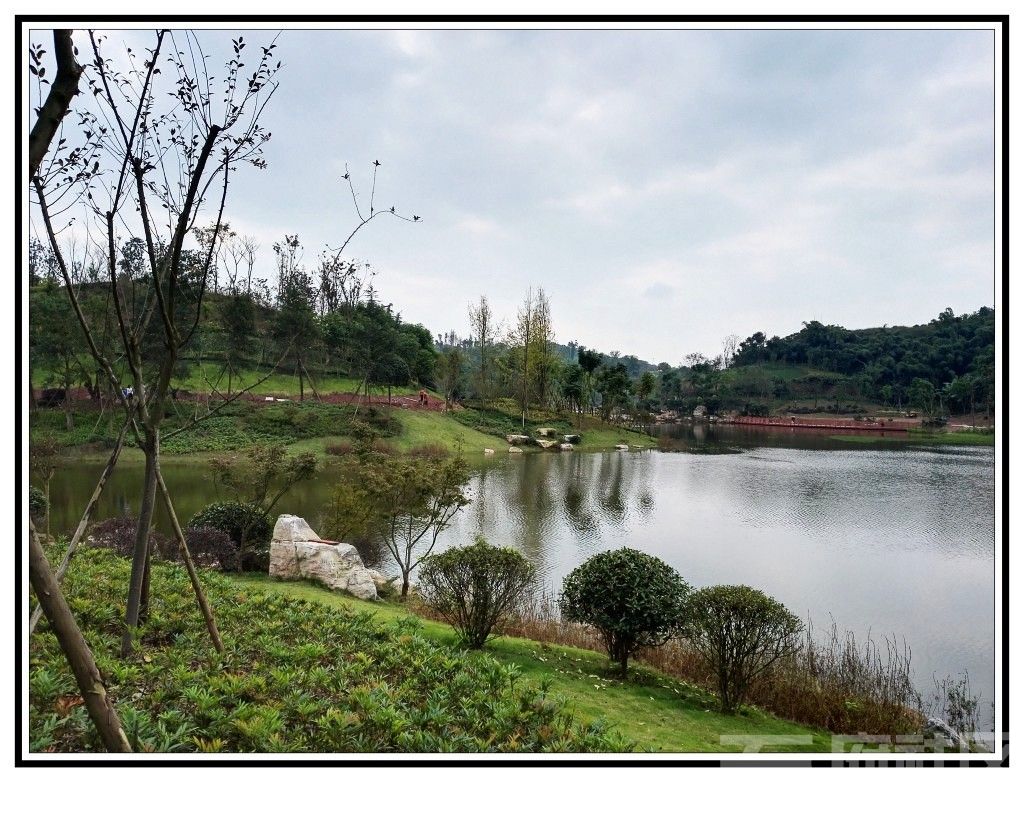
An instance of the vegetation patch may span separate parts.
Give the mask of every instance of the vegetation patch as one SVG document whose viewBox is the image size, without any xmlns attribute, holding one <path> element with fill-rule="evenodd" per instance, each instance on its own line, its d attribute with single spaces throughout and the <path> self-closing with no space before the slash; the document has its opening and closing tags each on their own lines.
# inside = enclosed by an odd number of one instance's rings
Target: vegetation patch
<svg viewBox="0 0 1024 820">
<path fill-rule="evenodd" d="M 106 678 L 133 750 L 160 752 L 626 752 L 632 744 L 598 724 L 584 724 L 571 716 L 548 690 L 522 683 L 519 670 L 480 653 L 468 654 L 430 642 L 404 621 L 387 623 L 343 605 L 330 607 L 308 601 L 271 595 L 233 585 L 227 576 L 203 572 L 202 578 L 216 612 L 227 650 L 219 656 L 210 646 L 183 568 L 162 562 L 153 563 L 151 616 L 138 630 L 139 651 L 129 660 L 119 659 L 122 607 L 130 565 L 107 550 L 83 550 L 74 560 L 64 582 L 66 596 Z M 31 641 L 29 739 L 33 751 L 102 751 L 56 639 L 44 619 Z"/>
</svg>

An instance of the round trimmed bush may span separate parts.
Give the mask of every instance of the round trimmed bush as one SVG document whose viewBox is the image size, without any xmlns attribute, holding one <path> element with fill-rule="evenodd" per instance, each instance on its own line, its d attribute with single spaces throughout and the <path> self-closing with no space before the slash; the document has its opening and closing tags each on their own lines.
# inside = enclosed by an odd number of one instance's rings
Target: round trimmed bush
<svg viewBox="0 0 1024 820">
<path fill-rule="evenodd" d="M 195 514 L 188 522 L 188 529 L 210 528 L 222 531 L 230 537 L 236 548 L 234 555 L 224 555 L 219 561 L 222 571 L 269 571 L 269 543 L 272 533 L 272 525 L 270 519 L 259 507 L 234 501 L 216 503 L 208 505 Z"/>
<path fill-rule="evenodd" d="M 34 486 L 30 485 L 28 495 L 28 502 L 30 517 L 37 523 L 43 520 L 47 514 L 48 504 L 46 497 L 42 490 Z"/>
<path fill-rule="evenodd" d="M 450 624 L 470 648 L 481 649 L 498 621 L 513 612 L 530 593 L 535 577 L 534 566 L 514 548 L 492 546 L 479 536 L 473 545 L 451 548 L 442 553 L 426 557 L 421 564 L 418 580 L 419 593 L 425 602 Z"/>
<path fill-rule="evenodd" d="M 572 571 L 564 580 L 559 603 L 563 616 L 573 621 L 591 625 L 597 629 L 603 638 L 610 660 L 619 665 L 622 676 L 626 676 L 629 657 L 642 647 L 661 645 L 681 628 L 685 601 L 691 588 L 674 569 L 658 558 L 630 548 L 623 548 L 597 554 Z"/>
<path fill-rule="evenodd" d="M 742 704 L 750 684 L 763 675 L 779 660 L 798 651 L 803 623 L 781 603 L 762 592 L 747 586 L 722 585 L 705 588 L 693 593 L 687 602 L 683 634 L 718 675 L 721 712 L 732 713 Z"/>
</svg>

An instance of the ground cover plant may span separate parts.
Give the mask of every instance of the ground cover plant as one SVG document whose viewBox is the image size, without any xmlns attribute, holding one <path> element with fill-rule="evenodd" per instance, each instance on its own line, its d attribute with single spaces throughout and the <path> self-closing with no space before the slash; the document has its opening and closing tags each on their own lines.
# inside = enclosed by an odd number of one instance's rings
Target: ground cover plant
<svg viewBox="0 0 1024 820">
<path fill-rule="evenodd" d="M 203 582 L 217 611 L 227 651 L 219 655 L 211 648 L 182 567 L 158 561 L 152 564 L 153 601 L 148 620 L 136 631 L 140 652 L 128 659 L 119 658 L 122 596 L 128 581 L 129 564 L 109 550 L 86 549 L 77 556 L 64 580 L 66 595 L 105 676 L 133 750 L 159 752 L 236 752 L 627 752 L 632 745 L 600 725 L 579 723 L 543 688 L 523 684 L 516 669 L 484 655 L 471 655 L 432 643 L 402 621 L 383 622 L 345 606 L 334 607 L 248 590 L 215 573 L 204 573 Z M 29 736 L 32 751 L 93 751 L 102 749 L 55 638 L 44 619 L 31 641 Z"/>
</svg>

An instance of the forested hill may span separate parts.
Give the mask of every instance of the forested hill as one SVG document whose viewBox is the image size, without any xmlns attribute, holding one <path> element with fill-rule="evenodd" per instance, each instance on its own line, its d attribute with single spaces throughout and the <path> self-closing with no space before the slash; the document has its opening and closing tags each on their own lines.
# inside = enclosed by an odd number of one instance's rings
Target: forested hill
<svg viewBox="0 0 1024 820">
<path fill-rule="evenodd" d="M 754 333 L 739 344 L 730 366 L 755 365 L 770 362 L 805 365 L 857 378 L 877 395 L 887 385 L 893 390 L 908 390 L 917 378 L 926 380 L 939 389 L 959 378 L 968 378 L 980 384 L 994 384 L 995 322 L 994 309 L 982 306 L 977 312 L 957 316 L 948 308 L 927 324 L 850 330 L 814 321 L 806 322 L 800 331 L 785 337 L 766 337 L 764 333 Z"/>
</svg>

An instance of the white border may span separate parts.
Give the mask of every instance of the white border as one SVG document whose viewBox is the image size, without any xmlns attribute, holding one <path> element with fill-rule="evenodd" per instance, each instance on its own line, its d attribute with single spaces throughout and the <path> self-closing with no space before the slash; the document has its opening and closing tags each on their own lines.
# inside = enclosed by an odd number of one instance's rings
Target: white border
<svg viewBox="0 0 1024 820">
<path fill-rule="evenodd" d="M 388 30 L 399 29 L 537 29 L 541 30 L 672 29 L 688 30 L 775 29 L 831 30 L 836 29 L 993 29 L 995 40 L 995 128 L 996 238 L 994 275 L 996 319 L 997 412 L 1002 410 L 1003 295 L 1002 290 L 1002 24 L 969 23 L 859 22 L 843 25 L 836 23 L 745 22 L 733 23 L 594 23 L 590 22 L 497 24 L 490 22 L 407 23 L 390 21 L 365 23 L 287 23 L 275 26 L 268 23 L 199 23 L 190 27 L 203 30 L 314 29 Z M 726 764 L 818 762 L 841 762 L 974 761 L 999 762 L 1002 758 L 1001 743 L 989 754 L 862 753 L 858 754 L 797 753 L 728 754 L 675 753 L 595 754 L 307 754 L 273 755 L 237 753 L 220 755 L 189 753 L 162 755 L 133 754 L 119 759 L 205 763 L 246 759 L 254 763 L 270 763 L 281 760 L 344 764 L 349 761 L 449 761 L 549 762 L 627 761 L 635 763 L 653 761 L 720 761 Z M 22 747 L 25 761 L 114 762 L 109 754 L 49 754 L 28 752 L 28 635 L 26 618 L 22 624 Z M 995 611 L 1002 613 L 1002 486 L 1003 427 L 1007 420 L 1000 418 L 995 445 L 996 496 Z M 995 618 L 995 726 L 1002 725 L 1002 618 Z M 27 389 L 27 321 L 22 326 L 22 395 Z M 104 28 L 148 30 L 158 27 L 159 21 L 125 24 L 103 23 Z M 28 73 L 23 74 L 24 128 L 30 125 Z M 27 423 L 22 435 L 22 487 L 27 486 Z M 29 229 L 28 189 L 23 192 L 24 244 L 27 248 Z M 81 28 L 72 17 L 63 22 L 46 22 L 46 27 Z M 27 563 L 23 560 L 22 601 L 28 600 Z M 23 287 L 22 302 L 23 317 L 27 317 L 28 289 Z M 23 520 L 27 520 L 27 494 L 23 494 Z M 24 40 L 27 44 L 30 24 L 22 24 Z M 27 257 L 19 274 L 27 282 Z M 515 13 L 573 13 L 539 10 L 535 12 L 523 10 Z M 27 146 L 23 145 L 22 168 L 27 161 Z M 167 26 L 181 29 L 185 24 L 173 21 Z M 633 13 L 670 13 L 635 9 Z M 826 13 L 807 10 L 805 14 Z M 458 13 L 477 13 L 468 9 Z"/>
</svg>

